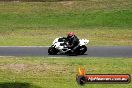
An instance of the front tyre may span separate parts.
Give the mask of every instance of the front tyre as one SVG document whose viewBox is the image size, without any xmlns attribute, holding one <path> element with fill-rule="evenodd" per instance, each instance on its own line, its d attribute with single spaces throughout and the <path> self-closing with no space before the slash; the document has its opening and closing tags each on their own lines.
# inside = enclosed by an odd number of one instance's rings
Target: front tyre
<svg viewBox="0 0 132 88">
<path fill-rule="evenodd" d="M 49 47 L 48 51 L 49 55 L 55 55 L 59 52 L 58 51 L 57 49 L 53 47 Z"/>
<path fill-rule="evenodd" d="M 79 54 L 82 55 L 87 51 L 87 47 L 84 45 L 82 46 L 80 46 L 79 49 Z"/>
</svg>

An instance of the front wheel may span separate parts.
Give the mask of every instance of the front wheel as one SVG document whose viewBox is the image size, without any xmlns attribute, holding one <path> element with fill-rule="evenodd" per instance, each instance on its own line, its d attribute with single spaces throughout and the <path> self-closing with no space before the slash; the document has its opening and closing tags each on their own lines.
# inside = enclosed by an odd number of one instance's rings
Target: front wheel
<svg viewBox="0 0 132 88">
<path fill-rule="evenodd" d="M 55 55 L 59 52 L 58 51 L 57 49 L 53 47 L 49 47 L 48 51 L 49 55 Z"/>
<path fill-rule="evenodd" d="M 87 51 L 87 47 L 84 45 L 82 46 L 80 46 L 79 49 L 79 54 L 82 55 Z"/>
</svg>

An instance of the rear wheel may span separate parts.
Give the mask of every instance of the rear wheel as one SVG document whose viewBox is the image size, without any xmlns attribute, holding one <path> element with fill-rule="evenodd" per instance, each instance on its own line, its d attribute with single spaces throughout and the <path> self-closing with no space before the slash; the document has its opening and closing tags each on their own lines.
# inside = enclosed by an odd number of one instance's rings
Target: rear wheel
<svg viewBox="0 0 132 88">
<path fill-rule="evenodd" d="M 49 47 L 48 51 L 49 55 L 55 55 L 59 52 L 58 51 L 57 49 L 53 47 Z"/>
</svg>

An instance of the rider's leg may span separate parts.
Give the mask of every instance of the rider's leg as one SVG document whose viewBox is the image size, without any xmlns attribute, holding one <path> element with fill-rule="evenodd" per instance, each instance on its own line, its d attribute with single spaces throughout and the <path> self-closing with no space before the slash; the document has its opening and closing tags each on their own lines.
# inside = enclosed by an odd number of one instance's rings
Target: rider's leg
<svg viewBox="0 0 132 88">
<path fill-rule="evenodd" d="M 79 46 L 78 44 L 77 46 L 75 46 L 72 50 L 73 52 L 76 51 Z"/>
</svg>

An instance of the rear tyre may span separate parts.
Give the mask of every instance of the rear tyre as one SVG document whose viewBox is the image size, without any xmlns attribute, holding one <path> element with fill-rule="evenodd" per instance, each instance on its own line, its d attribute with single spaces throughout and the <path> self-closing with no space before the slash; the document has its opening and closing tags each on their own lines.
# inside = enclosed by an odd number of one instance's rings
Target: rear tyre
<svg viewBox="0 0 132 88">
<path fill-rule="evenodd" d="M 55 55 L 59 52 L 58 51 L 57 49 L 53 47 L 49 47 L 48 51 L 49 55 Z"/>
</svg>

